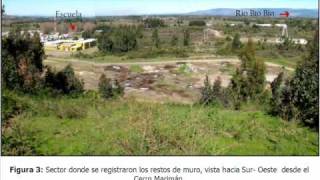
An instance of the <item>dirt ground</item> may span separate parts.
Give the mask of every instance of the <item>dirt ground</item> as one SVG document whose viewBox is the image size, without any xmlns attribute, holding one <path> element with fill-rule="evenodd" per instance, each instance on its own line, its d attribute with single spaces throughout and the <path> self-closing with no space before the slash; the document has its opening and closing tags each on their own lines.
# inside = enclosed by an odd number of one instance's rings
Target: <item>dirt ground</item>
<svg viewBox="0 0 320 180">
<path fill-rule="evenodd" d="M 203 82 L 206 74 L 213 83 L 219 76 L 222 81 L 222 86 L 226 87 L 229 83 L 232 75 L 239 63 L 238 59 L 216 59 L 214 60 L 206 59 L 179 61 L 144 62 L 122 63 L 97 63 L 79 60 L 61 60 L 49 59 L 45 60 L 45 64 L 49 65 L 58 70 L 64 68 L 67 64 L 71 64 L 75 70 L 76 74 L 84 81 L 85 89 L 92 90 L 97 89 L 99 78 L 103 72 L 108 78 L 117 79 L 125 88 L 125 97 L 133 97 L 138 100 L 147 101 L 168 102 L 191 103 L 196 102 L 200 95 L 200 91 L 203 86 Z M 281 66 L 274 64 L 267 63 L 267 71 L 266 78 L 268 82 L 272 82 L 277 75 L 283 70 Z"/>
</svg>

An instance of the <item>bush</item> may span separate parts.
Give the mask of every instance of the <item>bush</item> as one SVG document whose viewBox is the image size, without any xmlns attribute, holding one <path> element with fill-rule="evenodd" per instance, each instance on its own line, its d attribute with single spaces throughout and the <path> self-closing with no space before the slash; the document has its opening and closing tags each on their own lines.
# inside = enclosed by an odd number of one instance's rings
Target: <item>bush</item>
<svg viewBox="0 0 320 180">
<path fill-rule="evenodd" d="M 189 26 L 206 26 L 206 22 L 201 20 L 194 20 L 196 21 L 191 21 L 189 22 Z"/>
<path fill-rule="evenodd" d="M 189 46 L 190 44 L 190 40 L 191 42 L 190 37 L 190 33 L 189 29 L 185 29 L 183 33 L 183 45 L 185 46 Z"/>
<path fill-rule="evenodd" d="M 16 115 L 21 113 L 27 106 L 16 98 L 14 94 L 15 93 L 10 93 L 9 91 L 5 90 L 2 95 L 1 108 L 1 123 L 3 124 L 7 122 L 7 120 L 8 120 Z"/>
<path fill-rule="evenodd" d="M 43 66 L 42 62 L 44 55 L 44 51 L 42 43 L 40 42 L 40 38 L 39 34 L 35 33 L 31 39 L 30 33 L 21 34 L 20 29 L 15 29 L 10 32 L 8 37 L 3 38 L 2 45 L 2 56 L 1 65 L 2 69 L 1 74 L 1 78 L 2 86 L 11 90 L 17 90 L 30 93 L 36 93 L 41 87 L 42 83 L 41 78 L 41 74 L 43 70 Z"/>
<path fill-rule="evenodd" d="M 265 65 L 263 61 L 255 57 L 255 51 L 253 43 L 250 39 L 248 43 L 240 55 L 241 62 L 241 66 L 232 77 L 231 82 L 229 86 L 233 92 L 233 99 L 237 109 L 240 105 L 239 102 L 245 102 L 249 100 L 256 100 L 265 90 L 265 73 L 266 69 Z"/>
<path fill-rule="evenodd" d="M 281 87 L 283 80 L 284 73 L 282 71 L 277 77 L 271 84 L 271 88 L 272 96 L 270 100 L 270 109 L 269 111 L 271 115 L 276 115 L 280 114 L 281 111 L 280 107 L 281 103 Z"/>
<path fill-rule="evenodd" d="M 56 90 L 65 94 L 76 94 L 81 93 L 84 91 L 83 86 L 83 82 L 79 79 L 77 78 L 71 65 L 67 65 L 63 70 L 56 73 L 54 72 L 49 68 L 47 70 L 45 77 L 45 81 L 46 87 L 53 89 L 51 90 Z"/>
<path fill-rule="evenodd" d="M 201 91 L 201 94 L 200 103 L 205 105 L 216 104 L 220 104 L 225 106 L 227 105 L 229 100 L 227 99 L 229 98 L 227 92 L 227 90 L 222 88 L 221 85 L 221 79 L 222 78 L 218 77 L 213 84 L 212 86 L 208 77 L 207 75 L 204 81 L 204 86 Z"/>
<path fill-rule="evenodd" d="M 278 108 L 282 110 L 279 115 L 286 119 L 296 119 L 297 116 L 301 121 L 301 122 L 310 127 L 317 129 L 319 128 L 319 55 L 318 48 L 319 50 L 318 38 L 318 31 L 317 31 L 313 41 L 309 46 L 309 54 L 298 66 L 292 79 L 288 80 L 282 92 L 281 96 L 282 96 L 280 108 Z"/>
<path fill-rule="evenodd" d="M 240 34 L 238 33 L 236 33 L 233 38 L 232 45 L 232 49 L 235 50 L 240 49 L 242 46 L 242 44 L 240 40 Z"/>
<path fill-rule="evenodd" d="M 110 28 L 107 32 L 103 32 L 99 37 L 98 35 L 98 49 L 103 52 L 127 52 L 136 49 L 138 46 L 138 41 L 137 39 L 142 37 L 141 30 L 139 27 L 133 26 L 122 26 L 118 27 Z"/>
<path fill-rule="evenodd" d="M 175 34 L 174 34 L 171 39 L 171 43 L 170 41 L 171 46 L 177 46 L 179 42 L 178 36 Z"/>
<path fill-rule="evenodd" d="M 105 74 L 102 74 L 99 80 L 99 84 L 98 85 L 99 91 L 101 95 L 104 99 L 108 99 L 123 95 L 124 91 L 124 89 L 117 80 L 113 81 L 110 79 L 106 78 Z"/>
<path fill-rule="evenodd" d="M 80 107 L 76 105 L 71 104 L 67 104 L 64 106 L 59 106 L 57 110 L 57 114 L 58 118 L 63 119 L 80 119 L 86 117 L 87 111 L 82 107 Z"/>
<path fill-rule="evenodd" d="M 156 18 L 148 18 L 145 20 L 144 21 L 145 28 L 155 28 L 164 27 L 164 21 L 160 19 Z"/>
</svg>

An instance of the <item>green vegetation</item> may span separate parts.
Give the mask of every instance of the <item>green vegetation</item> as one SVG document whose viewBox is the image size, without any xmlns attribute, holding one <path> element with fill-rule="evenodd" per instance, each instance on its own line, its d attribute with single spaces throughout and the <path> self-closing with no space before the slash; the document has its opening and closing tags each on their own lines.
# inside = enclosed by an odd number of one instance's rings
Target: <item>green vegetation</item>
<svg viewBox="0 0 320 180">
<path fill-rule="evenodd" d="M 152 39 L 153 45 L 154 47 L 159 48 L 160 44 L 159 34 L 158 33 L 158 29 L 154 29 L 154 30 L 152 34 Z"/>
<path fill-rule="evenodd" d="M 206 22 L 201 20 L 193 20 L 195 21 L 191 21 L 189 22 L 189 26 L 206 26 Z"/>
<path fill-rule="evenodd" d="M 165 26 L 164 21 L 158 18 L 146 18 L 148 19 L 144 20 L 144 26 L 147 28 L 156 28 L 163 27 Z"/>
<path fill-rule="evenodd" d="M 98 35 L 98 49 L 103 52 L 127 52 L 137 48 L 138 44 L 137 42 L 138 40 L 137 39 L 141 37 L 140 31 L 139 27 L 133 26 L 121 26 L 119 27 L 108 27 L 106 28 L 107 30 L 103 32 L 99 37 Z"/>
<path fill-rule="evenodd" d="M 142 73 L 143 72 L 143 68 L 139 65 L 131 65 L 129 69 L 131 72 L 138 73 Z"/>
<path fill-rule="evenodd" d="M 319 61 L 319 56 L 318 52 L 319 48 L 318 39 L 318 32 L 316 32 L 313 42 L 309 44 L 309 54 L 302 62 L 298 64 L 295 73 L 292 78 L 287 79 L 284 86 L 281 90 L 280 87 L 282 80 L 281 74 L 276 80 L 274 88 L 279 92 L 273 94 L 273 98 L 280 106 L 274 106 L 273 112 L 275 112 L 283 118 L 287 120 L 294 120 L 298 119 L 308 126 L 318 129 L 319 127 Z"/>
<path fill-rule="evenodd" d="M 2 37 L 2 116 L 3 120 L 2 147 L 3 155 L 318 155 L 318 116 L 319 103 L 318 90 L 318 36 L 308 47 L 297 45 L 289 38 L 280 44 L 269 43 L 267 38 L 274 37 L 280 32 L 274 28 L 266 29 L 256 26 L 251 26 L 252 19 L 236 19 L 209 17 L 201 18 L 181 17 L 177 19 L 165 18 L 155 18 L 127 17 L 118 22 L 118 17 L 111 17 L 102 20 L 98 18 L 94 23 L 81 26 L 75 37 L 91 38 L 96 36 L 98 43 L 98 48 L 67 55 L 49 55 L 48 60 L 53 59 L 65 63 L 57 71 L 43 64 L 45 54 L 38 34 L 21 33 L 19 28 L 28 29 L 38 26 L 44 32 L 52 32 L 52 22 L 10 24 L 11 31 L 7 37 Z M 164 78 L 160 70 L 155 73 L 144 73 L 145 77 L 140 76 L 144 71 L 140 65 L 131 65 L 129 69 L 113 71 L 111 76 L 101 73 L 97 91 L 85 90 L 83 81 L 78 78 L 73 68 L 68 64 L 71 59 L 76 63 L 79 59 L 101 62 L 133 62 L 139 60 L 143 61 L 182 60 L 176 65 L 157 67 L 170 77 Z M 124 91 L 122 85 L 128 80 L 137 82 L 137 88 L 144 87 L 146 93 L 161 93 L 180 100 L 192 95 L 192 105 L 142 102 L 128 97 L 122 98 Z M 238 68 L 232 63 L 206 69 L 204 63 L 194 68 L 183 62 L 188 57 L 196 59 L 214 59 L 217 55 L 239 57 L 241 64 Z M 265 78 L 266 70 L 265 60 L 298 69 L 292 74 L 285 71 L 278 76 L 269 88 Z M 314 21 L 292 19 L 287 23 L 294 31 L 302 30 L 306 33 L 288 32 L 310 40 L 310 33 L 314 28 Z M 222 73 L 227 72 L 212 83 L 207 75 L 201 92 L 197 86 L 200 78 L 207 70 L 211 72 L 217 70 Z M 210 37 L 204 38 L 204 25 L 214 22 Z M 228 87 L 222 87 L 222 79 L 225 83 L 225 74 L 232 75 L 231 82 Z M 241 37 L 252 37 L 256 43 L 250 40 L 243 46 Z M 283 20 L 271 20 L 263 19 L 263 21 L 282 22 Z M 232 27 L 227 24 L 236 21 L 236 27 Z M 68 30 L 61 26 L 59 32 L 64 32 Z M 298 63 L 302 56 L 304 61 Z"/>
<path fill-rule="evenodd" d="M 28 109 L 18 116 L 10 120 L 11 127 L 6 129 L 3 133 L 2 142 L 3 155 L 138 155 L 272 155 L 318 155 L 318 134 L 300 126 L 293 122 L 286 122 L 274 117 L 267 115 L 260 111 L 245 110 L 239 111 L 210 107 L 168 104 L 140 103 L 134 100 L 112 100 L 106 101 L 93 93 L 85 93 L 87 94 L 77 98 L 64 97 L 56 98 L 39 98 L 35 96 L 16 95 L 19 102 L 26 103 Z"/>
<path fill-rule="evenodd" d="M 102 74 L 99 80 L 99 82 L 98 86 L 99 92 L 104 99 L 109 99 L 117 97 L 123 95 L 124 91 L 123 87 L 121 86 L 117 80 L 113 80 L 106 78 L 105 74 Z"/>
</svg>

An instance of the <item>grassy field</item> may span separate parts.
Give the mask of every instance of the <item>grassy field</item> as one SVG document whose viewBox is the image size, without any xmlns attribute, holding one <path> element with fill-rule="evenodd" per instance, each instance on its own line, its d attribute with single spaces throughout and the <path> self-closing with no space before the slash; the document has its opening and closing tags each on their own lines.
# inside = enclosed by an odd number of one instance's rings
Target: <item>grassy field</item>
<svg viewBox="0 0 320 180">
<path fill-rule="evenodd" d="M 144 155 L 318 155 L 318 134 L 293 122 L 286 122 L 280 119 L 266 115 L 263 111 L 251 109 L 249 105 L 241 111 L 236 111 L 214 107 L 201 107 L 197 105 L 162 104 L 139 102 L 133 99 L 110 100 L 108 101 L 100 99 L 98 95 L 92 92 L 79 97 L 45 98 L 12 94 L 10 95 L 25 107 L 21 114 L 9 120 L 2 133 L 2 145 L 3 155 L 10 155 L 14 154 L 23 155 Z"/>
</svg>

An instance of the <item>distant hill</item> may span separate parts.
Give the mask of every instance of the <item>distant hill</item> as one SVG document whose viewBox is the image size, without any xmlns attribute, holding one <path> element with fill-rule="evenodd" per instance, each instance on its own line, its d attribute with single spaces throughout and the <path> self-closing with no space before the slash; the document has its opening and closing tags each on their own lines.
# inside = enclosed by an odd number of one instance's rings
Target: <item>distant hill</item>
<svg viewBox="0 0 320 180">
<path fill-rule="evenodd" d="M 248 8 L 240 9 L 220 8 L 216 8 L 218 9 L 213 9 L 197 11 L 193 12 L 187 13 L 187 15 L 191 15 L 210 16 L 235 16 L 236 10 L 244 10 L 248 11 L 251 9 L 257 11 L 262 11 L 265 9 L 267 9 L 275 12 L 275 16 L 278 17 L 279 17 L 280 13 L 287 11 L 289 12 L 291 17 L 302 17 L 317 18 L 318 16 L 318 10 L 316 9 L 299 9 L 279 8 Z"/>
</svg>

